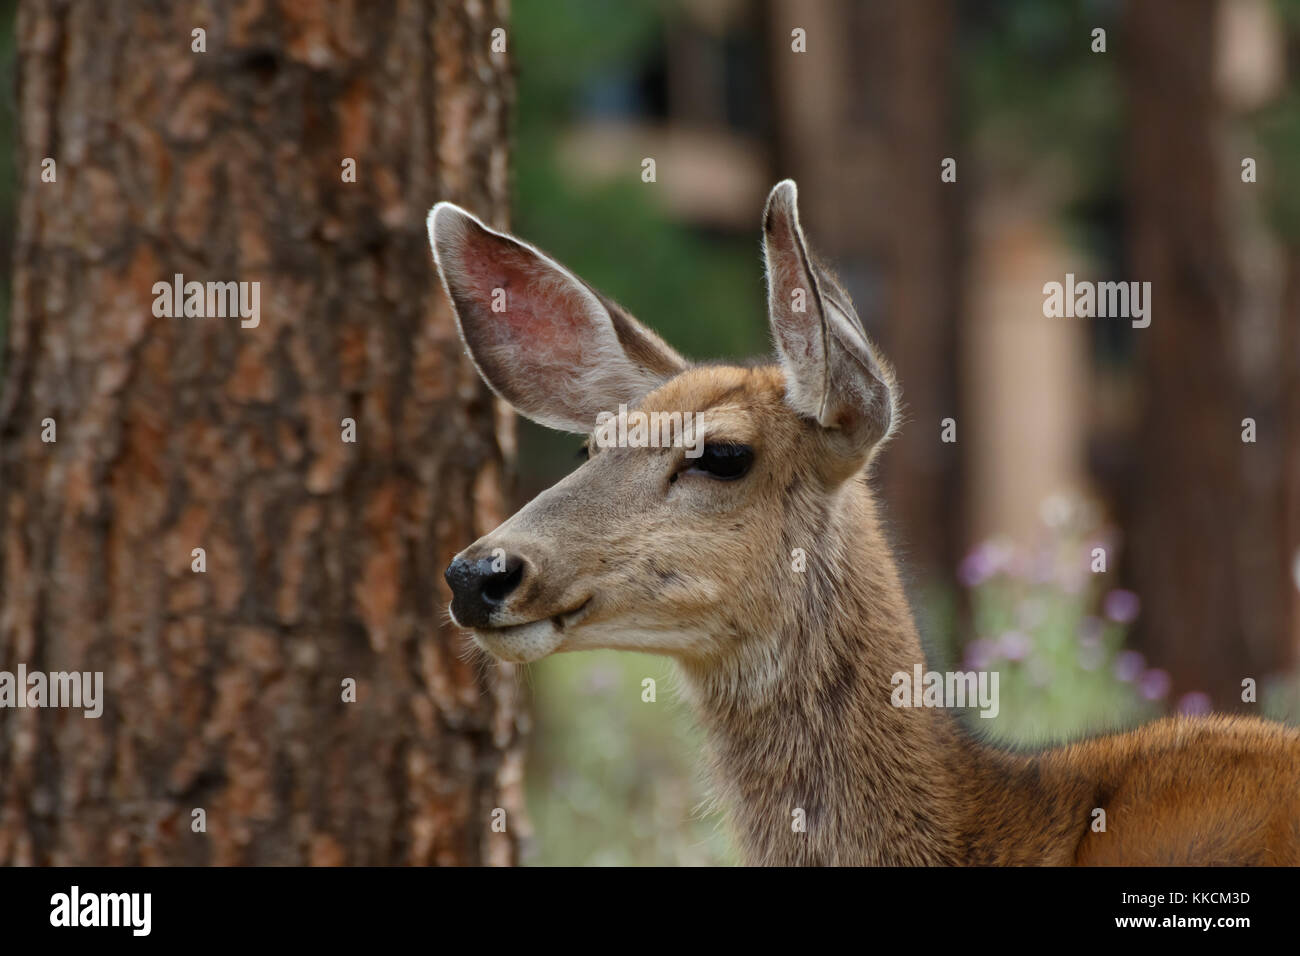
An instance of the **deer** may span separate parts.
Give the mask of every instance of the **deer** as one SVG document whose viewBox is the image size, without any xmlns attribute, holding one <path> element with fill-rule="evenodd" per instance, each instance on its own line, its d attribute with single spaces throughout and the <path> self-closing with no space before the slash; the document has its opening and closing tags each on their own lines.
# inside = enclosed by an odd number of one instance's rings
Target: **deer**
<svg viewBox="0 0 1300 956">
<path fill-rule="evenodd" d="M 998 746 L 945 708 L 895 707 L 891 676 L 927 662 L 871 484 L 873 461 L 899 425 L 901 397 L 893 370 L 873 345 L 840 282 L 810 251 L 799 220 L 795 182 L 786 179 L 771 190 L 761 223 L 774 361 L 746 364 L 689 362 L 621 307 L 535 247 L 444 201 L 432 207 L 427 222 L 434 260 L 468 356 L 487 386 L 521 415 L 551 428 L 587 436 L 587 461 L 453 558 L 446 572 L 451 620 L 494 660 L 523 664 L 554 653 L 603 648 L 656 653 L 674 659 L 685 696 L 706 733 L 710 776 L 742 862 L 748 865 L 1300 865 L 1300 730 L 1246 716 L 1168 717 L 1139 728 L 1033 751 Z M 597 420 L 621 406 L 646 412 L 693 413 L 700 445 L 620 446 L 594 440 Z M 792 571 L 794 549 L 804 549 L 806 568 Z"/>
</svg>

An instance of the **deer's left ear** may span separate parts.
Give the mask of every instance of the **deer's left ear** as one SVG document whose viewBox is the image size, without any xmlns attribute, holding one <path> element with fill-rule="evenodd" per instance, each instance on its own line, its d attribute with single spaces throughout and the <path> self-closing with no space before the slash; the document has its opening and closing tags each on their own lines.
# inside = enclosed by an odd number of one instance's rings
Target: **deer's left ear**
<svg viewBox="0 0 1300 956">
<path fill-rule="evenodd" d="M 764 216 L 764 249 L 767 268 L 770 324 L 787 381 L 787 401 L 798 413 L 817 420 L 847 457 L 863 456 L 892 432 L 895 410 L 894 381 L 889 367 L 875 355 L 847 295 L 824 269 L 813 261 L 799 223 L 796 187 L 791 179 L 779 183 L 770 194 Z"/>
<path fill-rule="evenodd" d="M 585 434 L 593 428 L 601 411 L 614 412 L 621 403 L 631 403 L 686 368 L 688 363 L 657 336 L 550 257 L 513 236 L 489 228 L 476 217 L 449 202 L 435 205 L 428 217 L 429 236 L 437 268 L 453 305 L 461 336 L 479 372 L 489 386 L 526 417 L 552 428 Z"/>
</svg>

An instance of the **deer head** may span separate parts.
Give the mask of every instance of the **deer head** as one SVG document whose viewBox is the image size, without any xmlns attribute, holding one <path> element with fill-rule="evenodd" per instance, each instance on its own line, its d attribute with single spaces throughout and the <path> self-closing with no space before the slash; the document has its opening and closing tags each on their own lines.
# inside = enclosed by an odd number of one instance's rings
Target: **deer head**
<svg viewBox="0 0 1300 956">
<path fill-rule="evenodd" d="M 792 551 L 820 547 L 852 566 L 862 553 L 860 541 L 844 554 L 844 541 L 828 536 L 849 498 L 862 493 L 859 477 L 893 426 L 897 399 L 891 371 L 875 354 L 843 289 L 811 256 L 799 223 L 794 182 L 786 180 L 772 189 L 763 219 L 770 324 L 780 364 L 766 366 L 693 365 L 617 306 L 537 248 L 492 229 L 456 205 L 440 202 L 428 215 L 429 241 L 468 353 L 487 384 L 521 414 L 546 426 L 588 436 L 588 461 L 456 557 L 447 570 L 452 616 L 488 652 L 507 661 L 531 661 L 557 651 L 608 648 L 660 652 L 704 668 L 742 651 L 754 633 L 788 617 L 810 599 L 824 606 L 834 595 L 793 593 L 816 586 L 791 573 Z M 610 431 L 600 429 L 622 406 L 671 423 L 658 447 L 609 447 Z"/>
</svg>

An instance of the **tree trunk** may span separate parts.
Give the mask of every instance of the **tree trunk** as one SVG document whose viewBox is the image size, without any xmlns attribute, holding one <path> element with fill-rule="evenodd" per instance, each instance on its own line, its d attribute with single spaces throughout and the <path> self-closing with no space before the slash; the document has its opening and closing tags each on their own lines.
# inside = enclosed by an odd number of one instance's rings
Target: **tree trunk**
<svg viewBox="0 0 1300 956">
<path fill-rule="evenodd" d="M 940 181 L 940 163 L 946 157 L 960 156 L 952 110 L 955 15 L 949 0 L 913 0 L 891 6 L 894 22 L 889 44 L 894 62 L 890 74 L 891 167 L 889 198 L 885 349 L 903 386 L 907 422 L 882 460 L 884 489 L 914 572 L 924 581 L 944 581 L 952 578 L 965 537 L 960 442 L 941 442 L 942 420 L 951 417 L 964 427 L 958 376 L 961 342 L 959 338 L 960 185 Z"/>
<path fill-rule="evenodd" d="M 0 864 L 466 864 L 515 862 L 521 833 L 520 715 L 510 666 L 479 670 L 448 621 L 442 571 L 452 554 L 500 519 L 499 486 L 509 427 L 463 354 L 428 251 L 424 215 L 435 200 L 452 199 L 505 226 L 510 64 L 490 49 L 492 28 L 504 25 L 506 3 L 141 3 L 31 0 L 19 12 L 20 200 L 6 378 L 0 404 L 0 670 L 103 671 L 103 716 L 53 709 L 0 709 Z M 249 328 L 237 317 L 155 317 L 155 285 L 179 275 L 186 281 L 259 282 L 261 322 Z M 57 182 L 41 181 L 43 157 L 56 160 Z M 42 420 L 53 419 L 57 441 L 44 442 Z M 356 160 L 356 182 L 344 181 L 346 159 Z M 506 811 L 504 833 L 493 827 L 495 807 Z"/>
<path fill-rule="evenodd" d="M 1143 409 L 1136 442 L 1135 474 L 1125 522 L 1131 537 L 1126 566 L 1143 606 L 1138 642 L 1155 664 L 1172 673 L 1175 693 L 1208 690 L 1219 707 L 1241 709 L 1242 679 L 1260 680 L 1286 663 L 1287 566 L 1281 545 L 1284 526 L 1277 474 L 1281 425 L 1263 413 L 1242 373 L 1235 318 L 1241 301 L 1224 212 L 1235 188 L 1244 188 L 1218 151 L 1224 115 L 1214 88 L 1214 31 L 1216 4 L 1211 0 L 1148 0 L 1127 4 L 1127 79 L 1132 102 L 1129 195 L 1133 232 L 1132 279 L 1152 282 L 1151 327 L 1137 330 Z M 1256 418 L 1260 433 L 1256 444 L 1242 442 L 1243 419 Z"/>
</svg>

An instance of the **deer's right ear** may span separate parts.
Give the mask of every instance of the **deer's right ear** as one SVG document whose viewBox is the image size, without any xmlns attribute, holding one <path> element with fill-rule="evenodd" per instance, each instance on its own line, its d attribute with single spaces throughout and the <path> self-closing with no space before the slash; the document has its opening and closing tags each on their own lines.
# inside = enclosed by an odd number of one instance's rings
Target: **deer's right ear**
<svg viewBox="0 0 1300 956">
<path fill-rule="evenodd" d="M 539 250 L 511 236 L 492 230 L 469 212 L 444 201 L 430 210 L 427 225 L 436 265 L 455 312 L 460 334 L 478 371 L 491 388 L 523 415 L 548 427 L 580 433 L 590 432 L 600 411 L 617 412 L 618 404 L 633 402 L 687 367 L 686 361 L 652 332 Z"/>
</svg>

